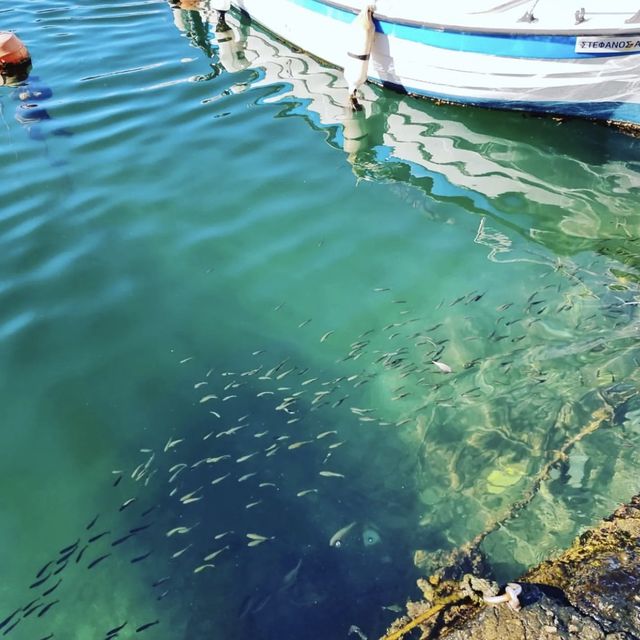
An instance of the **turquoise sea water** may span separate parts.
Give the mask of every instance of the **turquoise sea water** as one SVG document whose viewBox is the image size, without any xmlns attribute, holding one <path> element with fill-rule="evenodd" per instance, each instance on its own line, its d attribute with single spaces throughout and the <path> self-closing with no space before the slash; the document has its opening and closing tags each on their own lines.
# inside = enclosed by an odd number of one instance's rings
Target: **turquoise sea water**
<svg viewBox="0 0 640 640">
<path fill-rule="evenodd" d="M 179 10 L 162 1 L 106 3 L 34 0 L 0 9 L 0 28 L 15 30 L 30 48 L 35 66 L 25 87 L 0 87 L 0 265 L 0 338 L 2 433 L 0 632 L 11 638 L 346 638 L 352 624 L 375 639 L 415 590 L 415 578 L 441 565 L 447 553 L 487 532 L 481 547 L 498 578 L 505 581 L 555 551 L 638 490 L 640 419 L 638 356 L 640 142 L 601 125 L 435 105 L 366 87 L 362 114 L 346 115 L 340 73 L 289 49 L 238 16 L 228 16 L 236 49 L 218 49 L 224 27 L 206 5 L 201 12 Z"/>
</svg>

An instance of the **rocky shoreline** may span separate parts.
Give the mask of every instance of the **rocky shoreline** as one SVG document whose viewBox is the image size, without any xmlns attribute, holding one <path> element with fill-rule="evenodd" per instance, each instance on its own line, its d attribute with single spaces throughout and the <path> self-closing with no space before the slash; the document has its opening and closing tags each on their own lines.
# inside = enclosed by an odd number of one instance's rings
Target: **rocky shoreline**
<svg viewBox="0 0 640 640">
<path fill-rule="evenodd" d="M 397 640 L 404 638 L 469 640 L 640 640 L 640 494 L 599 524 L 578 537 L 570 548 L 554 559 L 548 560 L 528 571 L 515 582 L 522 587 L 518 610 L 507 603 L 488 604 L 486 600 L 500 594 L 497 584 L 479 576 L 483 574 L 482 559 L 477 552 L 462 554 L 461 561 L 418 583 L 425 600 L 407 603 L 407 615 L 393 623 L 383 640 Z"/>
</svg>

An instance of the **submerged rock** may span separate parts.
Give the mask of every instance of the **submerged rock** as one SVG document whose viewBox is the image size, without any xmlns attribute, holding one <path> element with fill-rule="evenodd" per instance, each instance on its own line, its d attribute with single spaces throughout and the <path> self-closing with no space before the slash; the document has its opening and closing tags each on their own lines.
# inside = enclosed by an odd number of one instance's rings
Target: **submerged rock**
<svg viewBox="0 0 640 640">
<path fill-rule="evenodd" d="M 573 546 L 556 559 L 544 562 L 524 575 L 523 580 L 551 585 L 562 589 L 571 604 L 597 621 L 606 632 L 622 631 L 640 636 L 640 496 L 636 496 L 629 504 L 620 508 L 597 527 L 586 532 L 577 539 Z"/>
<path fill-rule="evenodd" d="M 503 640 L 507 638 L 511 640 L 597 640 L 631 639 L 631 636 L 623 635 L 614 636 L 606 634 L 598 623 L 590 617 L 582 615 L 562 597 L 561 591 L 556 594 L 544 592 L 542 588 L 535 585 L 525 585 L 521 599 L 523 605 L 521 610 L 515 612 L 507 606 L 490 606 L 482 608 L 478 614 L 459 628 L 449 633 L 444 630 L 438 637 L 446 637 L 451 640 Z"/>
<path fill-rule="evenodd" d="M 395 622 L 386 638 L 399 638 L 398 630 L 408 630 L 421 612 L 433 608 L 434 615 L 417 626 L 421 629 L 420 639 L 446 638 L 450 640 L 626 640 L 640 640 L 640 496 L 636 496 L 599 525 L 581 535 L 570 548 L 555 559 L 545 561 L 522 576 L 517 582 L 522 585 L 521 610 L 515 611 L 504 604 L 493 606 L 483 604 L 483 597 L 497 593 L 496 584 L 467 575 L 462 578 L 443 573 L 418 582 L 425 598 L 423 602 L 407 604 L 408 616 Z"/>
</svg>

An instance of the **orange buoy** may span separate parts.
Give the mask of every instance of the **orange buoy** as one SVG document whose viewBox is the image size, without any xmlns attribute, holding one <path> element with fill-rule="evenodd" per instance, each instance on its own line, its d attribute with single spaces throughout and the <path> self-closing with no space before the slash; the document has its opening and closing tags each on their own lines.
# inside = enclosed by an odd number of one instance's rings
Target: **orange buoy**
<svg viewBox="0 0 640 640">
<path fill-rule="evenodd" d="M 30 56 L 26 47 L 14 33 L 8 32 L 0 32 L 0 65 L 15 64 L 19 64 L 27 60 Z"/>
<path fill-rule="evenodd" d="M 28 50 L 19 38 L 10 32 L 4 32 L 0 31 L 0 86 L 5 85 L 14 85 L 18 84 L 27 78 L 31 67 L 31 58 Z"/>
</svg>

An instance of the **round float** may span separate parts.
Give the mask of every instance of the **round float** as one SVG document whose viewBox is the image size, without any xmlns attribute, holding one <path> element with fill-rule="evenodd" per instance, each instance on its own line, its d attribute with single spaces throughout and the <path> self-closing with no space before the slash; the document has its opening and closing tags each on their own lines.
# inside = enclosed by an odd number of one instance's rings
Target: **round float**
<svg viewBox="0 0 640 640">
<path fill-rule="evenodd" d="M 14 33 L 8 32 L 0 32 L 0 65 L 13 64 L 18 64 L 23 62 L 29 58 L 29 53 L 26 47 L 18 37 Z"/>
</svg>

